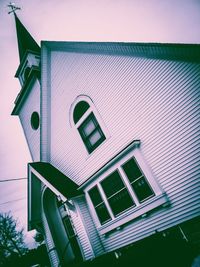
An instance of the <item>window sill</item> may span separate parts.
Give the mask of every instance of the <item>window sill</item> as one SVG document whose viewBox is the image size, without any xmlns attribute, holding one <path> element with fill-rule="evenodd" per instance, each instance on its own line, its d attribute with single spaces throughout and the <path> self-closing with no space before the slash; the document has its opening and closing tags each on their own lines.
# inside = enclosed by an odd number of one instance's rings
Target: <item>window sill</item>
<svg viewBox="0 0 200 267">
<path fill-rule="evenodd" d="M 116 229 L 117 230 L 116 228 L 120 227 L 124 224 L 140 216 L 145 217 L 146 213 L 147 213 L 156 208 L 162 205 L 163 206 L 168 203 L 168 200 L 166 194 L 163 193 L 163 194 L 153 197 L 147 201 L 146 201 L 139 206 L 132 208 L 128 210 L 122 214 L 118 217 L 102 226 L 98 227 L 98 230 L 101 235 L 107 234 L 109 232 Z"/>
</svg>

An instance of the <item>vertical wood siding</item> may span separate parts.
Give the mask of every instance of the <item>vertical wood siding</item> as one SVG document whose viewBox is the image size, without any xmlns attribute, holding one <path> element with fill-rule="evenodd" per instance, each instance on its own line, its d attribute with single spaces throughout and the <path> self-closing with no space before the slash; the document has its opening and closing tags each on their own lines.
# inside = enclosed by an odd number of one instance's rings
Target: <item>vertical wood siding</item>
<svg viewBox="0 0 200 267">
<path fill-rule="evenodd" d="M 31 116 L 34 111 L 38 112 L 39 116 L 40 114 L 40 85 L 38 80 L 36 80 L 33 85 L 28 96 L 27 97 L 26 101 L 22 107 L 21 112 L 20 110 L 19 116 L 24 132 L 27 142 L 33 161 L 39 161 L 40 159 L 40 127 L 36 130 L 32 129 L 31 124 Z"/>
<path fill-rule="evenodd" d="M 73 179 L 76 183 L 81 184 L 111 158 L 134 139 L 141 139 L 141 152 L 149 165 L 156 179 L 168 196 L 171 204 L 171 208 L 163 209 L 148 217 L 127 225 L 123 230 L 114 232 L 108 238 L 102 237 L 103 243 L 107 250 L 112 250 L 154 233 L 157 230 L 162 230 L 194 217 L 200 214 L 200 201 L 199 192 L 200 188 L 199 169 L 199 152 L 200 108 L 199 104 L 200 96 L 200 64 L 175 61 L 140 58 L 126 56 L 96 55 L 62 52 L 51 52 L 51 63 L 48 70 L 51 74 L 51 87 L 47 88 L 51 91 L 51 126 L 51 151 L 50 162 L 67 175 Z M 88 95 L 92 99 L 110 134 L 110 137 L 89 156 L 78 132 L 70 124 L 69 120 L 71 104 L 78 95 Z M 82 211 L 86 207 L 81 206 Z"/>
</svg>

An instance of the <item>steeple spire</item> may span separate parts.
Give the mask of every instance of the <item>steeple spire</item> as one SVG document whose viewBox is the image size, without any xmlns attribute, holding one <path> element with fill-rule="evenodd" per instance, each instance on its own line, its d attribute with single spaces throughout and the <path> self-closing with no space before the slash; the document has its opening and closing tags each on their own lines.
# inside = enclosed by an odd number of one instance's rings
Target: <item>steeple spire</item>
<svg viewBox="0 0 200 267">
<path fill-rule="evenodd" d="M 27 30 L 23 25 L 17 16 L 15 12 L 13 12 L 14 14 L 16 26 L 17 38 L 18 42 L 18 46 L 20 62 L 21 62 L 24 55 L 27 50 L 40 53 L 40 48 L 36 42 Z"/>
</svg>

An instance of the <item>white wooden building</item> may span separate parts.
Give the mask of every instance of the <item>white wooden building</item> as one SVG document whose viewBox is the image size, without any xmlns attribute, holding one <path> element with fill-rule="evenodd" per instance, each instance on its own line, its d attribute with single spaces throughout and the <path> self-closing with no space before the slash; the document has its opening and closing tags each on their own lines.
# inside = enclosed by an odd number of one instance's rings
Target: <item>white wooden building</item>
<svg viewBox="0 0 200 267">
<path fill-rule="evenodd" d="M 191 246 L 199 247 L 200 231 L 200 186 L 199 149 L 200 139 L 199 135 L 200 111 L 200 44 L 121 43 L 49 42 L 43 40 L 39 48 L 15 14 L 20 59 L 20 63 L 16 76 L 20 81 L 22 88 L 17 97 L 12 114 L 19 116 L 33 161 L 28 166 L 28 230 L 36 229 L 44 234 L 48 252 L 52 266 L 68 266 L 75 264 L 79 266 L 105 264 L 109 262 L 118 266 L 131 260 L 137 266 L 145 266 L 146 261 L 152 266 L 184 266 L 191 256 L 185 255 L 184 250 Z M 178 245 L 181 251 L 175 251 Z"/>
</svg>

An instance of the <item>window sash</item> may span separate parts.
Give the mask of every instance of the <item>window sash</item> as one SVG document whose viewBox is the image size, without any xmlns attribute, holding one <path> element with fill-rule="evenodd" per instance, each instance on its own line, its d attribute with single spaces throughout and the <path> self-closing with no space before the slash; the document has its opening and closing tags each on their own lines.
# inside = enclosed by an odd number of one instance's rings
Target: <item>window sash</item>
<svg viewBox="0 0 200 267">
<path fill-rule="evenodd" d="M 101 186 L 105 194 L 110 207 L 114 215 L 115 216 L 116 216 L 133 206 L 135 205 L 135 204 L 130 195 L 118 171 L 118 169 L 101 181 Z"/>
<path fill-rule="evenodd" d="M 141 203 L 146 200 L 150 198 L 155 195 L 148 181 L 144 175 L 137 162 L 135 158 L 133 156 L 132 158 L 122 165 L 122 169 L 124 170 L 125 174 L 129 181 L 134 192 L 139 202 Z M 132 169 L 130 171 L 130 165 L 132 165 Z"/>
<path fill-rule="evenodd" d="M 98 182 L 98 183 L 95 187 L 91 188 L 89 192 L 95 188 L 97 188 L 99 194 L 102 200 L 101 202 L 95 205 L 93 201 L 92 202 L 95 209 L 98 217 L 101 224 L 105 224 L 108 221 L 112 220 L 116 217 L 120 215 L 130 209 L 136 206 L 140 206 L 141 203 L 147 201 L 150 197 L 156 196 L 154 192 L 148 181 L 141 170 L 134 157 L 132 157 L 126 162 L 122 164 L 117 168 L 109 175 L 102 180 Z M 138 169 L 137 174 L 140 173 L 140 176 L 134 179 L 130 179 L 124 167 L 126 163 L 132 160 L 133 160 L 135 165 L 136 164 Z M 102 222 L 102 217 L 100 220 L 97 208 L 104 203 L 106 211 L 109 215 L 109 219 Z M 116 185 L 114 181 L 114 180 L 116 180 Z M 91 195 L 90 198 L 92 200 Z M 122 173 L 121 168 L 123 171 Z"/>
<path fill-rule="evenodd" d="M 88 139 L 88 144 L 89 142 L 91 146 L 94 146 L 101 138 L 102 137 L 100 132 L 98 129 L 92 133 Z"/>
<path fill-rule="evenodd" d="M 97 215 L 101 224 L 103 224 L 111 220 L 111 217 L 105 203 L 104 202 L 97 186 L 95 186 L 88 192 L 91 200 L 95 209 Z M 97 198 L 95 200 L 95 194 Z"/>
<path fill-rule="evenodd" d="M 119 173 L 118 170 L 113 171 L 111 174 L 106 177 L 100 182 L 106 196 L 108 198 L 114 195 L 123 189 L 125 186 Z"/>
<path fill-rule="evenodd" d="M 127 188 L 124 187 L 124 188 L 117 192 L 113 195 L 108 198 L 108 202 L 111 208 L 114 215 L 115 216 L 117 216 L 123 212 L 124 212 L 128 209 L 135 206 L 135 204 L 128 191 Z"/>
<path fill-rule="evenodd" d="M 95 148 L 96 148 L 105 140 L 105 136 L 102 131 L 92 111 L 90 114 L 82 123 L 78 128 L 78 130 L 87 149 L 90 154 Z M 91 127 L 92 125 L 92 129 Z M 89 127 L 91 128 L 88 128 Z"/>
<path fill-rule="evenodd" d="M 149 184 L 144 176 L 142 174 L 142 176 L 138 178 L 134 181 L 131 183 L 130 183 L 134 192 L 138 199 L 140 203 L 150 198 L 155 195 Z"/>
<path fill-rule="evenodd" d="M 101 203 L 95 207 L 96 212 L 101 224 L 105 224 L 107 222 L 111 220 L 111 217 L 106 206 L 104 202 Z"/>
</svg>

